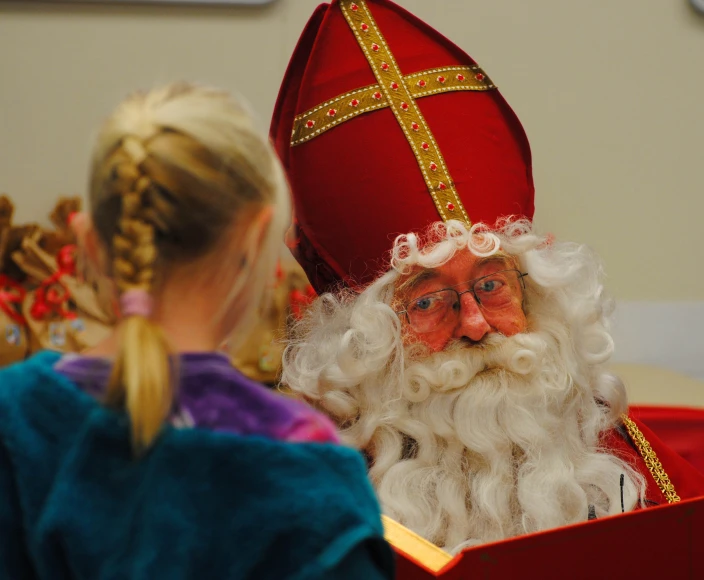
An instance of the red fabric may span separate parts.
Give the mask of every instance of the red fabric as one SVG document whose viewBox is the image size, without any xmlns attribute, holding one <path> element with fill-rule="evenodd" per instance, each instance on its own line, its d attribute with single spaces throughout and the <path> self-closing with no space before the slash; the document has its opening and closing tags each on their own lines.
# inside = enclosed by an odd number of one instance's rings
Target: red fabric
<svg viewBox="0 0 704 580">
<path fill-rule="evenodd" d="M 675 452 L 686 460 L 700 472 L 704 474 L 704 409 L 697 408 L 651 406 L 633 406 L 630 410 L 631 415 L 637 418 L 650 429 Z"/>
<path fill-rule="evenodd" d="M 661 463 L 676 491 L 682 500 L 704 496 L 704 475 L 700 472 L 690 463 L 664 442 L 645 424 L 633 413 L 629 413 L 629 417 L 635 422 L 645 438 L 650 444 Z M 629 440 L 625 440 L 617 431 L 612 431 L 606 437 L 604 442 L 608 448 L 615 451 L 634 465 L 645 478 L 647 483 L 646 499 L 662 504 L 668 502 L 657 486 L 644 461 Z"/>
<path fill-rule="evenodd" d="M 353 287 L 372 281 L 387 265 L 388 252 L 396 235 L 421 230 L 440 219 L 412 151 L 390 108 L 362 114 L 303 144 L 291 148 L 290 139 L 294 116 L 338 95 L 377 82 L 336 1 L 318 6 L 300 37 L 284 78 L 272 120 L 271 136 L 287 170 L 294 197 L 297 224 L 296 245 L 292 250 L 319 294 L 341 281 Z M 497 90 L 481 92 L 459 91 L 424 97 L 416 101 L 437 141 L 471 221 L 493 224 L 500 217 L 515 215 L 532 218 L 534 210 L 530 147 L 519 121 Z M 468 55 L 432 28 L 388 0 L 370 0 L 366 2 L 404 75 L 436 67 L 476 64 Z"/>
</svg>

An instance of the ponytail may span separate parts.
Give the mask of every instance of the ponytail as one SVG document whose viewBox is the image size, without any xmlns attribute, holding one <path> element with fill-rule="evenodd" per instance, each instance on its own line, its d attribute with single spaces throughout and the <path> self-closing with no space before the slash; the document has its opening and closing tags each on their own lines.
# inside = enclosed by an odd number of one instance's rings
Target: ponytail
<svg viewBox="0 0 704 580">
<path fill-rule="evenodd" d="M 168 345 L 162 330 L 158 325 L 142 315 L 131 315 L 124 320 L 119 331 L 119 348 L 108 386 L 106 401 L 108 405 L 126 408 L 131 424 L 131 438 L 134 451 L 139 454 L 149 448 L 156 438 L 169 414 L 172 405 L 173 395 Z"/>
</svg>

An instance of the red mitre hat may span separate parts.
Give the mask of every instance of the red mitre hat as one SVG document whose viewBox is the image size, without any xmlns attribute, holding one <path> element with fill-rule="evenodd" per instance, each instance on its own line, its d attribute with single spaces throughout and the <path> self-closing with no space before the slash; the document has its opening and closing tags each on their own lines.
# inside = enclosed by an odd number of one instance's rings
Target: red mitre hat
<svg viewBox="0 0 704 580">
<path fill-rule="evenodd" d="M 289 245 L 317 292 L 327 291 L 342 283 L 355 289 L 371 281 L 388 268 L 388 257 L 394 238 L 401 233 L 421 232 L 434 221 L 455 219 L 492 225 L 501 217 L 512 215 L 533 218 L 534 194 L 529 145 L 521 124 L 485 72 L 461 49 L 413 15 L 388 0 L 335 0 L 319 6 L 311 17 L 296 46 L 280 90 L 271 125 L 271 136 L 288 173 L 293 194 L 296 220 Z"/>
</svg>

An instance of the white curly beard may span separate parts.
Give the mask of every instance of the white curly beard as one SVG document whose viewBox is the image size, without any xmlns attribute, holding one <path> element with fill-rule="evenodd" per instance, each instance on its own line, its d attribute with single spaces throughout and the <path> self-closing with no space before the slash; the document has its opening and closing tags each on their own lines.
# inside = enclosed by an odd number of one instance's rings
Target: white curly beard
<svg viewBox="0 0 704 580">
<path fill-rule="evenodd" d="M 594 506 L 597 517 L 620 512 L 620 475 L 627 475 L 626 504 L 631 510 L 638 498 L 639 477 L 624 462 L 598 447 L 599 427 L 593 422 L 591 431 L 582 416 L 600 412 L 590 392 L 573 383 L 557 348 L 545 334 L 529 333 L 506 338 L 494 334 L 481 346 L 456 345 L 440 353 L 416 357 L 408 363 L 399 386 L 403 397 L 385 409 L 369 450 L 373 463 L 370 473 L 377 490 L 384 512 L 429 540 L 453 552 L 463 547 L 586 520 L 590 504 Z M 368 409 L 370 416 L 379 416 L 378 410 Z"/>
</svg>

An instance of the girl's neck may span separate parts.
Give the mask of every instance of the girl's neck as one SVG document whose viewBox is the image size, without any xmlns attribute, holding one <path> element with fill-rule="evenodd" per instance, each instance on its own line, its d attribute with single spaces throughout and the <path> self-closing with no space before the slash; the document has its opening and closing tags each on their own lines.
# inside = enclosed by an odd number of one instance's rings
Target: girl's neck
<svg viewBox="0 0 704 580">
<path fill-rule="evenodd" d="M 164 289 L 155 300 L 155 309 L 152 318 L 162 329 L 170 345 L 174 352 L 209 352 L 218 351 L 223 341 L 224 334 L 217 324 L 212 324 L 222 303 L 211 294 L 198 289 L 171 286 Z M 102 342 L 86 350 L 83 354 L 90 356 L 113 357 L 118 353 L 120 325 L 119 321 L 113 332 Z"/>
</svg>

